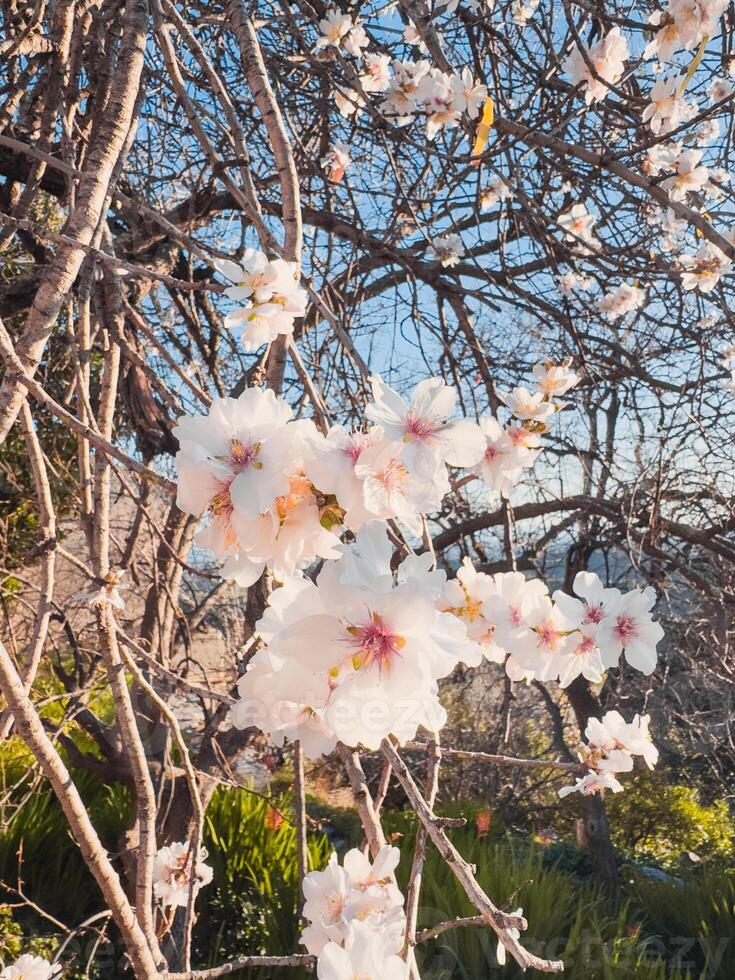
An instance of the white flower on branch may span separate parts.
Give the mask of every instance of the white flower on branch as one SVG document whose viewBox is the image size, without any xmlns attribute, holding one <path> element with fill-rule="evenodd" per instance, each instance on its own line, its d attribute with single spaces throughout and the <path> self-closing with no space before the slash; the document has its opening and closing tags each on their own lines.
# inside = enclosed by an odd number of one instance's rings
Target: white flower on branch
<svg viewBox="0 0 735 980">
<path fill-rule="evenodd" d="M 578 289 L 583 291 L 587 291 L 593 287 L 595 281 L 590 277 L 584 275 L 573 270 L 569 270 L 561 275 L 557 280 L 561 294 L 569 294 Z"/>
<path fill-rule="evenodd" d="M 644 174 L 651 176 L 658 176 L 662 171 L 673 169 L 675 163 L 681 150 L 681 143 L 659 143 L 648 148 L 645 153 L 642 163 L 642 170 Z"/>
<path fill-rule="evenodd" d="M 452 613 L 464 623 L 469 637 L 481 645 L 486 659 L 499 663 L 505 661 L 506 651 L 494 643 L 495 624 L 485 615 L 485 603 L 492 596 L 497 595 L 496 583 L 492 576 L 476 571 L 469 558 L 465 558 L 457 572 L 455 578 L 447 581 L 437 602 L 437 607 L 440 611 Z"/>
<path fill-rule="evenodd" d="M 502 942 L 498 942 L 496 949 L 496 957 L 499 965 L 504 966 L 507 960 L 507 954 Z M 513 928 L 509 928 L 507 931 L 510 936 L 516 940 L 520 938 L 520 930 Z M 523 915 L 523 907 L 519 907 L 508 915 L 522 917 Z"/>
<path fill-rule="evenodd" d="M 469 471 L 480 476 L 486 486 L 507 498 L 511 490 L 519 480 L 524 469 L 533 466 L 538 451 L 515 443 L 507 431 L 493 417 L 483 417 L 479 423 L 485 438 L 486 443 L 483 459 Z"/>
<path fill-rule="evenodd" d="M 164 907 L 187 907 L 190 892 L 192 885 L 192 869 L 193 861 L 189 842 L 176 842 L 159 849 L 154 860 L 153 869 L 154 893 Z M 193 888 L 195 896 L 200 888 L 210 883 L 213 877 L 213 869 L 205 863 L 208 854 L 206 848 L 199 847 Z"/>
<path fill-rule="evenodd" d="M 455 108 L 462 112 L 466 112 L 470 119 L 475 119 L 478 115 L 487 98 L 487 89 L 485 85 L 476 81 L 470 68 L 465 67 L 461 73 L 450 76 L 450 85 L 453 95 Z"/>
<path fill-rule="evenodd" d="M 383 524 L 373 521 L 358 532 L 356 545 L 342 548 L 341 559 L 325 564 L 314 585 L 287 585 L 273 594 L 277 606 L 256 627 L 266 645 L 254 658 L 238 686 L 241 702 L 232 709 L 233 722 L 238 728 L 250 723 L 280 738 L 298 715 L 305 726 L 314 715 L 324 724 L 324 741 L 328 742 L 328 733 L 349 745 L 362 744 L 375 750 L 390 733 L 403 742 L 414 737 L 419 725 L 439 731 L 447 717 L 438 699 L 437 681 L 451 672 L 458 662 L 478 665 L 482 656 L 482 648 L 468 637 L 465 626 L 456 617 L 438 611 L 434 605 L 447 578 L 443 572 L 431 571 L 432 555 L 408 556 L 393 574 L 390 564 L 392 548 Z M 303 747 L 308 754 L 319 741 Z"/>
<path fill-rule="evenodd" d="M 631 284 L 623 283 L 610 292 L 603 295 L 597 302 L 598 309 L 604 314 L 609 321 L 621 318 L 629 312 L 640 308 L 646 303 L 646 295 L 645 290 Z"/>
<path fill-rule="evenodd" d="M 683 200 L 688 193 L 701 191 L 709 181 L 710 173 L 708 167 L 699 165 L 704 151 L 691 149 L 683 151 L 673 165 L 674 175 L 664 180 L 661 185 L 668 193 L 672 200 Z"/>
<path fill-rule="evenodd" d="M 338 496 L 339 505 L 344 511 L 344 524 L 355 532 L 366 522 L 375 518 L 377 514 L 367 509 L 364 494 L 364 477 L 357 476 L 357 467 L 365 451 L 377 446 L 383 447 L 385 443 L 383 431 L 380 426 L 373 426 L 366 432 L 348 432 L 343 426 L 333 426 L 324 440 L 315 441 L 313 445 L 313 455 L 305 461 L 306 474 L 323 493 Z"/>
<path fill-rule="evenodd" d="M 326 944 L 319 956 L 317 963 L 317 980 L 374 980 L 406 980 L 406 963 L 396 953 L 387 953 L 384 938 L 380 932 L 372 928 L 367 924 L 356 921 L 352 927 L 350 936 L 345 946 L 340 946 L 335 943 Z"/>
<path fill-rule="evenodd" d="M 548 401 L 543 391 L 532 392 L 524 386 L 515 387 L 511 392 L 498 392 L 498 397 L 510 410 L 517 418 L 523 421 L 545 422 L 556 412 L 556 407 L 552 402 Z"/>
<path fill-rule="evenodd" d="M 364 60 L 365 71 L 360 76 L 360 82 L 364 92 L 384 92 L 390 84 L 390 56 L 378 53 L 366 53 Z"/>
<path fill-rule="evenodd" d="M 455 234 L 449 234 L 436 238 L 432 244 L 432 250 L 435 256 L 441 263 L 445 267 L 452 267 L 457 265 L 465 253 L 464 247 L 460 237 Z"/>
<path fill-rule="evenodd" d="M 574 86 L 585 83 L 585 100 L 587 104 L 604 99 L 610 91 L 609 86 L 619 81 L 624 71 L 624 64 L 629 55 L 627 42 L 620 32 L 620 28 L 615 27 L 586 52 L 587 60 L 578 48 L 571 53 L 562 66 L 565 73 L 569 75 Z M 590 69 L 588 62 L 594 67 L 594 74 Z"/>
<path fill-rule="evenodd" d="M 617 666 L 621 652 L 631 666 L 645 674 L 651 674 L 655 668 L 657 658 L 656 647 L 664 634 L 662 627 L 652 619 L 651 611 L 656 601 L 656 593 L 653 588 L 636 589 L 622 595 L 606 607 L 605 615 L 598 624 L 597 641 L 601 651 L 603 663 L 606 667 Z"/>
<path fill-rule="evenodd" d="M 0 980 L 50 980 L 60 974 L 62 968 L 60 964 L 52 964 L 41 957 L 30 954 L 23 954 L 17 960 L 0 971 Z"/>
<path fill-rule="evenodd" d="M 414 62 L 395 60 L 391 64 L 392 74 L 381 109 L 387 116 L 394 117 L 396 122 L 400 125 L 410 122 L 418 108 L 421 100 L 420 86 L 424 77 L 429 71 L 431 67 L 429 62 L 425 60 Z"/>
<path fill-rule="evenodd" d="M 735 91 L 735 87 L 730 80 L 723 78 L 713 78 L 709 84 L 707 90 L 707 96 L 710 102 L 714 104 L 719 102 L 729 97 Z"/>
<path fill-rule="evenodd" d="M 599 242 L 591 230 L 598 219 L 594 216 L 588 213 L 585 204 L 579 203 L 572 206 L 570 210 L 560 215 L 557 219 L 558 223 L 565 231 L 565 241 L 574 242 L 579 246 L 581 242 L 580 252 L 586 255 L 589 251 L 587 245 L 598 246 Z"/>
<path fill-rule="evenodd" d="M 107 605 L 120 610 L 124 609 L 126 603 L 120 594 L 120 590 L 124 590 L 126 586 L 122 585 L 122 580 L 126 573 L 125 569 L 109 572 L 100 588 L 92 592 L 76 594 L 73 599 L 86 602 L 93 607 L 102 608 Z"/>
<path fill-rule="evenodd" d="M 386 844 L 372 861 L 356 847 L 345 854 L 343 868 L 339 864 L 336 852 L 332 852 L 326 870 L 307 873 L 303 882 L 305 901 L 303 913 L 307 923 L 300 940 L 311 953 L 318 956 L 317 975 L 342 978 L 395 976 L 396 960 L 405 974 L 405 964 L 397 955 L 402 948 L 406 923 L 402 895 L 395 883 L 393 875 L 400 857 L 399 849 Z"/>
<path fill-rule="evenodd" d="M 691 116 L 692 107 L 685 99 L 683 93 L 684 79 L 678 75 L 674 75 L 667 78 L 658 79 L 654 84 L 649 94 L 650 102 L 643 111 L 643 122 L 649 122 L 651 129 L 655 134 L 672 132 Z"/>
<path fill-rule="evenodd" d="M 506 201 L 512 198 L 513 194 L 512 188 L 500 177 L 495 177 L 489 183 L 487 187 L 482 193 L 480 197 L 480 209 L 484 212 L 492 209 L 497 203 Z"/>
<path fill-rule="evenodd" d="M 525 27 L 537 9 L 539 4 L 539 0 L 513 0 L 510 9 L 512 17 L 513 23 L 520 27 Z"/>
<path fill-rule="evenodd" d="M 484 441 L 478 425 L 465 419 L 453 421 L 457 397 L 456 389 L 439 378 L 429 378 L 419 383 L 414 390 L 409 404 L 376 374 L 370 378 L 374 400 L 366 407 L 366 417 L 381 426 L 387 438 L 405 444 L 405 456 L 419 476 L 423 468 L 418 463 L 419 456 L 432 459 L 425 471 L 433 472 L 440 463 L 462 467 L 472 466 L 482 458 Z"/>
<path fill-rule="evenodd" d="M 561 798 L 577 791 L 585 795 L 596 793 L 604 794 L 605 790 L 620 792 L 624 786 L 615 778 L 618 774 L 633 771 L 635 756 L 641 756 L 651 770 L 658 762 L 658 751 L 652 741 L 649 730 L 650 716 L 636 715 L 631 723 L 626 723 L 619 711 L 608 711 L 601 719 L 592 717 L 589 721 L 585 731 L 586 744 L 581 746 L 578 757 L 591 770 L 585 776 L 576 780 L 575 785 L 564 787 L 558 791 Z"/>
<path fill-rule="evenodd" d="M 555 364 L 551 362 L 545 362 L 534 366 L 532 373 L 540 391 L 547 397 L 558 397 L 564 394 L 579 383 L 580 379 L 579 375 L 569 369 L 569 362 L 562 364 Z"/>
<path fill-rule="evenodd" d="M 665 11 L 656 11 L 649 16 L 648 21 L 656 30 L 653 38 L 644 51 L 644 58 L 657 57 L 661 62 L 670 61 L 679 49 L 690 50 L 705 38 L 716 33 L 718 21 L 728 7 L 728 0 L 670 0 Z"/>
<path fill-rule="evenodd" d="M 248 389 L 237 399 L 215 399 L 207 415 L 183 416 L 173 432 L 181 447 L 176 457 L 178 506 L 187 513 L 205 516 L 206 524 L 197 534 L 197 543 L 227 560 L 222 573 L 244 586 L 254 583 L 267 565 L 282 579 L 312 561 L 316 555 L 333 558 L 338 540 L 332 529 L 340 526 L 341 514 L 334 501 L 320 495 L 304 475 L 304 466 L 324 439 L 310 420 L 293 420 L 291 408 L 270 390 Z"/>
<path fill-rule="evenodd" d="M 359 22 L 353 22 L 352 17 L 336 9 L 331 9 L 319 23 L 321 34 L 314 47 L 315 52 L 328 47 L 341 48 L 349 54 L 359 58 L 362 49 L 368 45 L 368 38 Z"/>
<path fill-rule="evenodd" d="M 246 302 L 245 306 L 229 314 L 224 321 L 226 327 L 240 329 L 243 346 L 247 350 L 254 350 L 281 335 L 290 335 L 293 331 L 294 318 L 305 315 L 307 300 L 306 291 L 300 287 L 296 279 L 296 264 L 279 259 L 269 260 L 263 253 L 249 248 L 243 256 L 242 266 L 229 260 L 215 260 L 214 264 L 218 271 L 234 284 L 225 291 L 226 296 L 236 302 Z"/>
<path fill-rule="evenodd" d="M 679 263 L 682 269 L 681 284 L 683 289 L 689 291 L 696 289 L 703 293 L 709 293 L 716 287 L 720 280 L 721 276 L 731 268 L 733 262 L 718 247 L 709 242 L 704 242 L 699 247 L 695 255 L 684 254 L 679 257 Z"/>
<path fill-rule="evenodd" d="M 452 82 L 452 76 L 446 74 L 437 68 L 432 68 L 422 77 L 418 91 L 419 96 L 427 115 L 426 130 L 427 140 L 432 141 L 441 128 L 453 128 L 459 125 L 463 105 L 457 103 L 457 97 Z"/>
</svg>

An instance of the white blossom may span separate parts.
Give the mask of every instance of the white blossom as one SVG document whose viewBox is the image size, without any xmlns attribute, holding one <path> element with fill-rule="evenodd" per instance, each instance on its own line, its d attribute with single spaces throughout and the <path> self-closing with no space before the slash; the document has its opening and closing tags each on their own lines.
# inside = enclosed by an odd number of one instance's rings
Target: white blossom
<svg viewBox="0 0 735 980">
<path fill-rule="evenodd" d="M 636 589 L 622 595 L 606 607 L 605 614 L 597 627 L 597 641 L 601 651 L 603 664 L 607 667 L 616 665 L 623 651 L 628 664 L 646 674 L 651 674 L 655 668 L 657 659 L 656 646 L 665 633 L 660 625 L 652 620 L 651 611 L 656 600 L 656 593 L 650 586 L 642 590 Z"/>
<path fill-rule="evenodd" d="M 239 329 L 245 350 L 254 350 L 281 335 L 290 335 L 293 331 L 294 319 L 305 315 L 307 295 L 296 280 L 297 264 L 280 259 L 268 260 L 262 252 L 247 249 L 243 257 L 242 266 L 229 260 L 216 260 L 214 264 L 218 271 L 234 284 L 225 290 L 225 295 L 232 300 L 247 303 L 243 307 L 229 314 L 224 321 L 226 327 Z"/>
<path fill-rule="evenodd" d="M 62 968 L 60 964 L 53 964 L 41 957 L 30 954 L 22 954 L 19 958 L 0 971 L 0 980 L 50 980 L 60 974 Z"/>
<path fill-rule="evenodd" d="M 565 240 L 582 245 L 580 251 L 584 254 L 589 252 L 589 245 L 600 245 L 593 233 L 592 229 L 597 220 L 595 216 L 588 213 L 584 204 L 580 203 L 574 205 L 569 211 L 562 214 L 556 219 L 565 232 Z"/>
<path fill-rule="evenodd" d="M 719 282 L 722 275 L 730 269 L 732 262 L 718 247 L 709 242 L 703 242 L 698 248 L 695 255 L 684 254 L 679 257 L 679 262 L 683 270 L 681 281 L 682 288 L 688 291 L 696 289 L 703 293 L 710 293 Z"/>
<path fill-rule="evenodd" d="M 709 171 L 707 167 L 699 164 L 704 151 L 691 149 L 683 151 L 673 165 L 674 175 L 664 180 L 661 185 L 669 194 L 672 200 L 683 200 L 688 193 L 700 191 L 707 183 L 709 179 Z"/>
<path fill-rule="evenodd" d="M 641 308 L 646 302 L 646 291 L 634 285 L 623 283 L 610 292 L 603 295 L 597 302 L 598 309 L 611 321 L 623 317 L 630 311 Z"/>
<path fill-rule="evenodd" d="M 619 28 L 615 27 L 588 50 L 586 61 L 581 51 L 576 47 L 563 64 L 563 69 L 570 77 L 574 86 L 585 82 L 585 100 L 587 104 L 604 99 L 610 91 L 609 86 L 619 81 L 624 71 L 624 64 L 629 55 L 627 43 Z M 587 61 L 593 66 L 595 74 L 588 67 Z"/>
<path fill-rule="evenodd" d="M 435 239 L 432 244 L 432 249 L 436 258 L 441 262 L 442 266 L 451 268 L 457 265 L 465 253 L 464 247 L 459 236 L 455 234 L 448 234 Z"/>
<path fill-rule="evenodd" d="M 655 134 L 671 132 L 682 124 L 690 116 L 691 106 L 684 98 L 682 89 L 684 79 L 677 74 L 666 78 L 658 79 L 654 84 L 649 94 L 650 102 L 643 111 L 643 122 L 649 122 L 651 129 Z"/>
<path fill-rule="evenodd" d="M 518 419 L 527 421 L 544 422 L 555 413 L 556 407 L 553 403 L 547 400 L 543 391 L 533 392 L 522 386 L 514 388 L 511 392 L 498 392 L 498 397 Z"/>
<path fill-rule="evenodd" d="M 481 195 L 480 200 L 480 207 L 483 212 L 491 209 L 498 203 L 511 199 L 513 195 L 512 189 L 501 177 L 495 177 L 490 180 L 488 185 Z"/>
<path fill-rule="evenodd" d="M 153 881 L 154 893 L 164 907 L 187 907 L 192 877 L 192 856 L 189 842 L 176 842 L 159 849 L 153 862 Z M 213 876 L 212 868 L 205 863 L 207 856 L 207 849 L 201 846 L 198 850 L 194 888 L 195 897 L 201 887 L 211 883 Z"/>
<path fill-rule="evenodd" d="M 438 611 L 434 606 L 447 578 L 443 572 L 431 571 L 431 555 L 408 556 L 393 573 L 390 566 L 392 549 L 384 525 L 372 521 L 359 531 L 353 547 L 342 546 L 339 560 L 325 564 L 314 585 L 282 586 L 288 591 L 279 598 L 277 589 L 269 601 L 278 605 L 255 627 L 267 645 L 256 655 L 238 685 L 241 701 L 232 711 L 233 723 L 239 727 L 255 723 L 264 731 L 280 738 L 300 714 L 302 724 L 307 717 L 317 716 L 325 739 L 377 749 L 382 739 L 393 733 L 400 742 L 413 738 L 419 725 L 439 731 L 447 717 L 438 699 L 437 681 L 448 674 L 458 662 L 477 665 L 482 657 L 482 648 L 468 637 L 466 627 L 455 616 Z M 310 755 L 313 746 L 304 745 Z"/>
</svg>

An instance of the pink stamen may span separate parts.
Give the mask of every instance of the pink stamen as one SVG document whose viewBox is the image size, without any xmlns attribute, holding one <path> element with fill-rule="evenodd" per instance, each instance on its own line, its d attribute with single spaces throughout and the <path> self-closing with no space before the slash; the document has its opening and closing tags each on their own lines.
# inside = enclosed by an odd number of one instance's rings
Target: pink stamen
<svg viewBox="0 0 735 980">
<path fill-rule="evenodd" d="M 344 447 L 344 453 L 350 460 L 353 466 L 356 465 L 364 447 L 353 441 Z"/>
<path fill-rule="evenodd" d="M 235 472 L 240 472 L 246 468 L 254 461 L 258 454 L 261 447 L 260 442 L 245 446 L 237 439 L 233 438 L 229 440 L 230 450 L 230 465 Z"/>
<path fill-rule="evenodd" d="M 556 630 L 551 624 L 547 624 L 537 630 L 540 645 L 553 649 L 556 645 L 558 638 L 560 634 Z"/>
<path fill-rule="evenodd" d="M 385 468 L 380 476 L 380 481 L 389 495 L 396 491 L 405 484 L 407 473 L 405 466 L 398 459 L 392 459 L 387 463 Z"/>
<path fill-rule="evenodd" d="M 576 655 L 583 656 L 594 650 L 596 645 L 592 637 L 584 636 L 581 642 L 579 643 L 574 652 Z"/>
<path fill-rule="evenodd" d="M 435 421 L 425 417 L 420 417 L 410 411 L 406 417 L 406 437 L 426 441 L 432 440 L 438 427 Z"/>
<path fill-rule="evenodd" d="M 402 636 L 395 634 L 379 615 L 373 613 L 370 620 L 366 625 L 349 627 L 348 632 L 354 637 L 354 641 L 358 648 L 353 660 L 356 667 L 361 668 L 370 668 L 377 663 L 379 670 L 389 669 L 394 657 L 399 654 L 405 645 L 405 640 Z"/>
<path fill-rule="evenodd" d="M 598 624 L 604 616 L 604 612 L 601 606 L 588 606 L 586 614 L 583 622 L 590 624 Z"/>
<path fill-rule="evenodd" d="M 616 625 L 614 629 L 615 634 L 620 642 L 624 645 L 628 641 L 636 634 L 636 628 L 634 620 L 628 616 L 617 616 Z"/>
</svg>

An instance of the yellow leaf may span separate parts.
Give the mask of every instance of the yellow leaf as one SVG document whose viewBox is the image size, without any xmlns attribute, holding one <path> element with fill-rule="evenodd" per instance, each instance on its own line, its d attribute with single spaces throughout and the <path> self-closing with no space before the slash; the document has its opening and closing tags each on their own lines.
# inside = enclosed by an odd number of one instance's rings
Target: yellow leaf
<svg viewBox="0 0 735 980">
<path fill-rule="evenodd" d="M 700 62 L 709 39 L 709 35 L 705 35 L 702 39 L 699 48 L 689 66 L 685 77 L 680 87 L 679 94 L 683 94 L 687 86 L 698 66 Z"/>
<path fill-rule="evenodd" d="M 471 158 L 479 158 L 486 146 L 494 119 L 494 104 L 492 98 L 488 96 L 484 105 L 482 115 L 476 131 L 476 135 L 471 154 Z M 479 166 L 480 160 L 478 159 L 471 159 L 472 166 Z"/>
</svg>

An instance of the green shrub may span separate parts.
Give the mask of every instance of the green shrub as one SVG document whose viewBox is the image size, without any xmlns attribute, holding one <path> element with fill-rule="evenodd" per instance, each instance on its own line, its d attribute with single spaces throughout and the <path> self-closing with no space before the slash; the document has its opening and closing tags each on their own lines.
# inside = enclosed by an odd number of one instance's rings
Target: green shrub
<svg viewBox="0 0 735 980">
<path fill-rule="evenodd" d="M 735 823 L 724 801 L 717 801 L 710 805 L 702 804 L 697 788 L 667 782 L 662 774 L 642 771 L 627 781 L 625 792 L 608 797 L 608 810 L 612 837 L 616 846 L 628 854 L 648 857 L 667 867 L 673 867 L 684 853 L 693 852 L 702 860 L 731 860 L 735 854 Z"/>
</svg>

